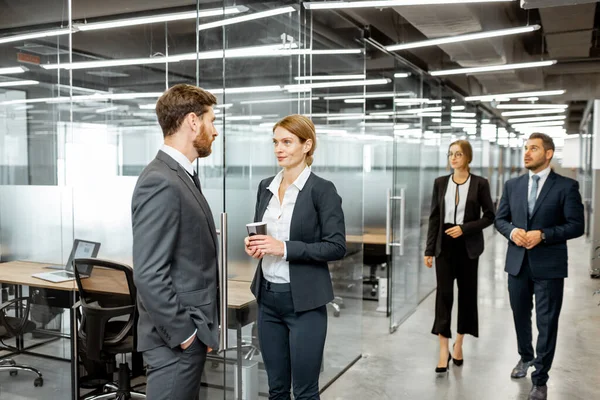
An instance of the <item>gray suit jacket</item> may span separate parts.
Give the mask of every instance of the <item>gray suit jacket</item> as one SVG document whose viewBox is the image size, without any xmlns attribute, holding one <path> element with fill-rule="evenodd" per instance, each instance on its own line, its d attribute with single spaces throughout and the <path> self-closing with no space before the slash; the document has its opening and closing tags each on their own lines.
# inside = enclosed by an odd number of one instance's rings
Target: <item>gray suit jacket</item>
<svg viewBox="0 0 600 400">
<path fill-rule="evenodd" d="M 290 240 L 286 242 L 287 250 L 287 259 L 289 263 L 291 292 L 295 311 L 300 312 L 314 309 L 327 304 L 334 298 L 332 283 L 327 262 L 342 259 L 346 251 L 345 222 L 341 199 L 333 183 L 311 173 L 304 187 L 298 195 L 293 211 L 290 229 Z M 262 181 L 259 185 L 254 221 L 258 222 L 262 220 L 270 200 L 273 195 L 268 189 L 274 177 Z M 263 278 L 261 259 L 250 288 L 260 303 L 260 289 Z"/>
<path fill-rule="evenodd" d="M 173 158 L 160 150 L 156 157 L 144 170 L 137 181 L 132 200 L 133 248 L 134 281 L 137 289 L 139 314 L 138 331 L 138 351 L 145 351 L 162 346 L 177 347 L 197 330 L 197 337 L 209 347 L 217 348 L 219 323 L 218 300 L 217 235 L 211 211 L 205 198 L 195 186 L 188 174 Z"/>
</svg>

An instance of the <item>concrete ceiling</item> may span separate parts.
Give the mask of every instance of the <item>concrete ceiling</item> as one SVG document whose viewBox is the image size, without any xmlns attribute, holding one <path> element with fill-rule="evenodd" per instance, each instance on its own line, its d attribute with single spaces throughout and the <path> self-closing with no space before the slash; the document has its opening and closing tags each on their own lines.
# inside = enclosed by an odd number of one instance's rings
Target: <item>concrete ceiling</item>
<svg viewBox="0 0 600 400">
<path fill-rule="evenodd" d="M 575 108 L 592 98 L 600 98 L 600 8 L 595 0 L 521 0 L 510 3 L 398 7 L 379 9 L 372 8 L 345 10 L 337 12 L 320 11 L 312 13 L 313 43 L 323 47 L 356 47 L 360 40 L 360 27 L 377 33 L 376 40 L 386 45 L 539 23 L 543 29 L 534 33 L 397 52 L 397 55 L 426 71 L 553 59 L 559 60 L 555 66 L 545 68 L 448 77 L 447 82 L 464 93 L 472 95 L 557 89 L 566 89 L 565 96 L 541 98 L 540 102 L 571 103 L 574 109 L 569 114 L 569 131 L 576 132 L 580 116 Z M 164 47 L 165 27 L 158 26 L 109 31 L 81 32 L 73 36 L 74 60 L 152 56 Z M 34 27 L 63 25 L 68 19 L 65 0 L 0 0 L 0 34 Z M 123 16 L 145 15 L 167 7 L 169 12 L 195 8 L 196 0 L 130 0 L 78 0 L 73 2 L 73 19 L 78 20 Z M 142 81 L 145 90 L 158 90 L 164 86 L 164 70 L 159 67 L 123 67 L 114 70 L 127 76 L 120 77 L 97 77 L 81 71 L 74 74 L 74 79 L 91 87 L 106 85 L 125 89 L 139 86 Z M 289 74 L 289 67 L 283 59 L 269 62 L 240 59 L 229 64 L 236 72 L 236 82 L 227 82 L 233 86 L 251 86 Z M 268 24 L 262 21 L 251 24 L 251 29 L 239 30 L 228 28 L 228 46 L 234 47 L 238 43 L 248 43 L 249 36 L 258 44 L 272 42 L 274 30 L 299 37 L 301 32 L 272 18 Z M 169 24 L 168 34 L 172 52 L 195 51 L 194 24 Z M 393 58 L 379 51 L 369 51 L 368 71 L 378 75 L 389 74 L 398 67 Z M 222 63 L 218 61 L 203 64 L 199 80 L 220 85 Z M 334 64 L 339 71 L 344 71 L 346 59 L 322 58 L 313 67 L 313 73 L 331 72 Z M 202 34 L 201 47 L 207 49 L 222 48 L 222 33 Z M 187 80 L 195 75 L 195 70 L 172 64 L 169 73 Z M 280 6 L 284 2 L 237 1 L 257 10 Z M 36 44 L 45 44 L 51 49 L 66 48 L 66 41 L 37 40 Z M 0 60 L 14 57 L 12 48 L 3 45 L 0 49 Z M 222 7 L 222 2 L 201 0 L 202 8 Z M 40 69 L 32 79 L 43 78 L 48 72 Z"/>
<path fill-rule="evenodd" d="M 562 89 L 567 91 L 563 96 L 542 98 L 539 102 L 552 103 L 570 102 L 578 107 L 582 102 L 600 97 L 600 11 L 596 0 L 522 0 L 511 3 L 396 7 L 386 12 L 397 14 L 397 18 L 380 18 L 385 10 L 373 11 L 349 11 L 350 15 L 363 23 L 372 25 L 382 32 L 386 32 L 393 43 L 399 43 L 514 27 L 537 23 L 543 27 L 540 31 L 527 34 L 444 45 L 426 51 L 412 50 L 397 52 L 402 57 L 417 57 L 423 70 L 434 70 L 525 62 L 552 59 L 559 61 L 556 65 L 540 69 L 527 69 L 461 76 L 448 77 L 447 81 L 470 95 Z M 570 133 L 578 132 L 580 112 L 569 113 L 567 128 Z M 400 26 L 402 35 L 397 34 Z"/>
</svg>

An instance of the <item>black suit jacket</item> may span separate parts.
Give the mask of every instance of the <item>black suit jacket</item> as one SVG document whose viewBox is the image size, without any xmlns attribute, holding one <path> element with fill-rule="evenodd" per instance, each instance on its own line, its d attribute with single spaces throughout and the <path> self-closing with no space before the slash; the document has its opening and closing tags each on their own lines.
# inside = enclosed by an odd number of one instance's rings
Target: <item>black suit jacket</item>
<svg viewBox="0 0 600 400">
<path fill-rule="evenodd" d="M 583 235 L 585 226 L 584 219 L 584 209 L 577 181 L 560 175 L 551 171 L 537 199 L 531 217 L 528 217 L 528 193 L 529 173 L 510 180 L 505 183 L 503 194 L 498 207 L 495 225 L 498 231 L 509 240 L 506 260 L 505 271 L 514 276 L 518 275 L 527 254 L 533 277 L 540 279 L 564 278 L 568 276 L 568 257 L 566 241 Z M 530 250 L 517 246 L 510 238 L 511 231 L 516 228 L 521 228 L 527 231 L 542 230 L 546 236 L 546 240 Z"/>
<path fill-rule="evenodd" d="M 494 208 L 490 193 L 490 188 L 487 179 L 476 175 L 471 174 L 471 181 L 469 187 L 466 203 L 464 222 L 461 226 L 465 240 L 466 247 L 469 258 L 474 259 L 480 256 L 484 249 L 483 229 L 493 224 L 494 220 Z M 434 183 L 428 230 L 426 251 L 424 256 L 432 256 L 439 257 L 441 253 L 441 249 L 445 210 L 445 196 L 449 181 L 453 175 L 438 177 Z"/>
<path fill-rule="evenodd" d="M 345 224 L 341 198 L 337 193 L 334 184 L 311 173 L 305 185 L 299 193 L 293 212 L 290 228 L 290 240 L 286 242 L 287 259 L 289 263 L 291 292 L 295 311 L 300 312 L 314 309 L 327 304 L 334 298 L 332 284 L 327 262 L 338 260 L 344 257 L 346 250 Z M 259 184 L 254 221 L 261 221 L 273 194 L 268 189 L 274 177 L 264 180 Z M 250 288 L 260 303 L 260 289 L 263 277 L 261 259 Z"/>
</svg>

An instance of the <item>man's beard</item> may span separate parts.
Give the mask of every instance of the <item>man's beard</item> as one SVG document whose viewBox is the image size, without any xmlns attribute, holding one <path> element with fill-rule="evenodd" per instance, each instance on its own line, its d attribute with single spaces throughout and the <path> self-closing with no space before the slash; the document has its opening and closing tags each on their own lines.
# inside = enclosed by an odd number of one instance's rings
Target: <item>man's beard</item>
<svg viewBox="0 0 600 400">
<path fill-rule="evenodd" d="M 198 154 L 198 158 L 203 158 L 209 156 L 212 152 L 212 139 L 207 133 L 206 129 L 201 125 L 199 135 L 195 138 L 193 144 Z"/>
<path fill-rule="evenodd" d="M 528 166 L 525 167 L 529 170 L 535 170 L 544 165 L 545 161 L 546 160 L 542 160 L 538 161 L 533 161 L 531 162 L 533 163 Z"/>
</svg>

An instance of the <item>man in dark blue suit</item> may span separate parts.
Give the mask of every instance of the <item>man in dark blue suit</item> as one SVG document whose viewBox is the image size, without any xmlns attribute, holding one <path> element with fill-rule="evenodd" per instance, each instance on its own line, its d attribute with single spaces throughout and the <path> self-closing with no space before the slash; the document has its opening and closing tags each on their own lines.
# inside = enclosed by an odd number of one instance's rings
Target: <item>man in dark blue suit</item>
<svg viewBox="0 0 600 400">
<path fill-rule="evenodd" d="M 581 236 L 584 232 L 584 212 L 578 182 L 555 173 L 549 167 L 555 148 L 552 138 L 543 133 L 533 133 L 525 145 L 524 161 L 529 173 L 507 181 L 497 210 L 495 224 L 497 230 L 509 240 L 505 269 L 508 274 L 508 288 L 517 336 L 519 354 L 521 358 L 511 374 L 512 379 L 526 377 L 528 368 L 533 365 L 535 369 L 531 376 L 533 385 L 529 395 L 529 400 L 542 400 L 547 398 L 547 380 L 555 352 L 559 317 L 563 298 L 564 280 L 568 275 L 568 258 L 566 241 Z M 537 357 L 533 356 L 531 315 L 533 306 L 533 296 L 535 296 L 537 325 L 539 333 L 536 348 Z"/>
</svg>

